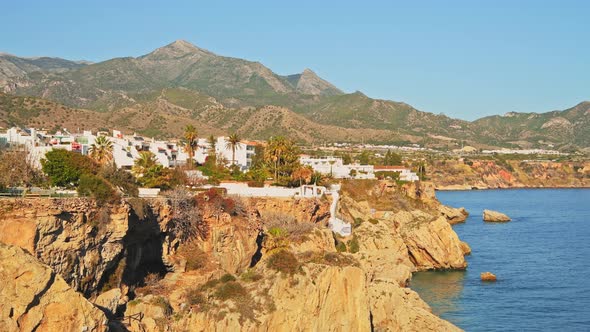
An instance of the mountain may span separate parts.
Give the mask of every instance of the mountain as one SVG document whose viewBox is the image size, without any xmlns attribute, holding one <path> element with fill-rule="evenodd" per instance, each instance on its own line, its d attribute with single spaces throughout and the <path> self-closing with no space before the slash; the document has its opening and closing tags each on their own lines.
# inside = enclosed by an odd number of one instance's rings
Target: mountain
<svg viewBox="0 0 590 332">
<path fill-rule="evenodd" d="M 236 132 L 251 139 L 267 139 L 271 136 L 282 135 L 290 137 L 304 143 L 321 143 L 333 141 L 347 141 L 352 142 L 365 140 L 386 141 L 393 135 L 390 131 L 369 129 L 362 131 L 330 125 L 319 124 L 286 108 L 277 106 L 245 107 L 237 109 L 227 108 L 213 98 L 194 91 L 182 88 L 170 88 L 159 92 L 135 95 L 137 103 L 108 112 L 72 108 L 44 99 L 0 93 L 0 126 L 32 126 L 51 130 L 67 128 L 71 131 L 82 130 L 102 130 L 115 128 L 128 133 L 138 133 L 146 136 L 164 138 L 176 138 L 181 136 L 185 126 L 191 124 L 197 128 L 200 136 L 219 135 Z M 403 136 L 407 141 L 418 141 L 420 137 Z"/>
<path fill-rule="evenodd" d="M 262 106 L 268 104 L 293 105 L 311 99 L 315 96 L 338 94 L 342 92 L 309 70 L 289 77 L 276 74 L 260 63 L 235 58 L 220 56 L 195 46 L 185 41 L 179 40 L 140 57 L 117 58 L 65 71 L 55 72 L 45 72 L 41 75 L 29 76 L 25 82 L 21 80 L 14 82 L 15 88 L 10 91 L 20 94 L 40 96 L 61 102 L 71 107 L 82 107 L 106 111 L 133 103 L 131 94 L 148 92 L 165 88 L 182 87 L 199 91 L 214 97 L 229 106 Z M 21 78 L 25 75 L 15 76 Z"/>
<path fill-rule="evenodd" d="M 58 72 L 62 72 L 82 67 L 86 65 L 85 62 L 65 60 L 66 59 L 47 57 L 23 58 L 5 53 L 0 53 L 0 86 L 6 85 L 12 80 L 25 77 L 36 72 L 43 73 Z"/>
<path fill-rule="evenodd" d="M 262 138 L 266 135 L 286 134 L 305 142 L 354 141 L 407 144 L 416 143 L 429 147 L 454 148 L 467 144 L 483 148 L 500 147 L 551 148 L 573 149 L 590 147 L 588 101 L 570 109 L 539 114 L 533 113 L 510 113 L 503 116 L 493 116 L 470 122 L 418 110 L 405 103 L 371 98 L 360 92 L 345 93 L 309 69 L 294 75 L 278 75 L 260 63 L 219 55 L 185 41 L 179 40 L 141 56 L 117 58 L 97 63 L 83 63 L 54 58 L 21 58 L 10 55 L 0 55 L 0 91 L 23 96 L 33 96 L 59 103 L 58 109 L 93 111 L 96 115 L 94 125 L 114 126 L 155 136 L 176 135 L 182 126 L 173 122 L 193 123 L 204 132 L 215 133 L 237 131 L 245 137 Z M 3 112 L 3 123 L 25 123 L 35 117 L 21 110 L 17 112 Z M 58 125 L 65 122 L 58 117 L 47 120 Z M 44 112 L 42 107 L 34 106 L 34 112 Z"/>
<path fill-rule="evenodd" d="M 528 146 L 533 147 L 538 144 L 545 145 L 569 145 L 583 147 L 590 147 L 590 102 L 585 101 L 571 108 L 561 111 L 555 111 L 544 113 L 521 113 L 511 112 L 501 116 L 498 115 L 486 117 L 474 121 L 474 125 L 481 129 L 478 136 L 498 141 L 502 141 L 511 143 L 520 146 Z"/>
</svg>

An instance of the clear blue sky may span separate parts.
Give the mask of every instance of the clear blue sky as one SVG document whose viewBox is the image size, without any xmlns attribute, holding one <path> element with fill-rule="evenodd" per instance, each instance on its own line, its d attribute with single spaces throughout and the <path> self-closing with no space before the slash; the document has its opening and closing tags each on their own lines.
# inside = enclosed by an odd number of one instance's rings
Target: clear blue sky
<svg viewBox="0 0 590 332">
<path fill-rule="evenodd" d="M 217 53 L 261 62 L 279 74 L 297 73 L 307 67 L 347 92 L 359 90 L 372 97 L 406 102 L 422 110 L 467 119 L 511 111 L 540 112 L 567 108 L 590 98 L 590 1 L 321 1 L 216 1 L 18 1 L 3 1 L 1 15 L 0 51 L 23 56 L 43 55 L 97 61 L 124 56 L 138 56 L 180 38 Z"/>
</svg>

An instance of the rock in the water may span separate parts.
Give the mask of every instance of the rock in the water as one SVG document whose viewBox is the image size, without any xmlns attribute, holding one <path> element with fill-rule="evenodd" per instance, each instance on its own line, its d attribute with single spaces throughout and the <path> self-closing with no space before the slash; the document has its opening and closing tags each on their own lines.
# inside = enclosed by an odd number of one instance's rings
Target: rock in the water
<svg viewBox="0 0 590 332">
<path fill-rule="evenodd" d="M 0 331 L 107 331 L 106 318 L 102 311 L 94 306 L 79 293 L 75 292 L 64 280 L 47 266 L 38 262 L 34 257 L 28 254 L 21 248 L 0 243 L 0 303 Z"/>
<path fill-rule="evenodd" d="M 466 209 L 462 207 L 460 208 L 454 208 L 447 206 L 443 205 L 439 205 L 438 209 L 443 217 L 444 216 L 450 224 L 453 224 L 465 222 L 469 214 L 466 210 Z"/>
<path fill-rule="evenodd" d="M 484 272 L 480 274 L 480 277 L 482 281 L 496 281 L 497 279 L 495 275 L 490 272 Z"/>
<path fill-rule="evenodd" d="M 511 218 L 504 214 L 496 211 L 486 209 L 486 210 L 483 211 L 483 220 L 487 222 L 506 222 L 511 221 Z"/>
</svg>

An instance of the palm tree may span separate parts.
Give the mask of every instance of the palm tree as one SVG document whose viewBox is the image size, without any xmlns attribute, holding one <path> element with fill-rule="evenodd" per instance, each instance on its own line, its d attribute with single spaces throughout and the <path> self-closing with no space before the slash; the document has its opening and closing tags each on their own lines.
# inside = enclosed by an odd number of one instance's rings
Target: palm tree
<svg viewBox="0 0 590 332">
<path fill-rule="evenodd" d="M 134 165 L 131 171 L 133 175 L 139 178 L 145 175 L 149 169 L 157 165 L 157 161 L 156 157 L 152 152 L 148 151 L 143 151 L 139 153 L 139 157 L 134 161 Z"/>
<path fill-rule="evenodd" d="M 232 165 L 236 164 L 235 163 L 235 153 L 237 148 L 242 148 L 239 144 L 241 140 L 237 133 L 234 133 L 229 136 L 225 147 L 232 150 Z"/>
<path fill-rule="evenodd" d="M 192 125 L 188 125 L 185 127 L 184 138 L 185 142 L 184 143 L 184 149 L 188 156 L 188 168 L 192 168 L 193 164 L 193 160 L 195 152 L 198 147 L 198 136 L 196 128 Z"/>
<path fill-rule="evenodd" d="M 289 176 L 295 169 L 299 167 L 299 150 L 293 141 L 280 136 L 271 138 L 267 143 L 267 146 L 264 151 L 264 158 L 265 162 L 274 172 L 275 181 L 281 176 Z"/>
<path fill-rule="evenodd" d="M 207 141 L 209 145 L 209 155 L 215 155 L 216 147 L 216 140 L 215 136 L 211 135 L 207 138 Z"/>
<path fill-rule="evenodd" d="M 113 144 L 107 137 L 103 136 L 99 136 L 91 146 L 89 152 L 89 156 L 94 160 L 100 164 L 105 165 L 113 160 Z"/>
</svg>

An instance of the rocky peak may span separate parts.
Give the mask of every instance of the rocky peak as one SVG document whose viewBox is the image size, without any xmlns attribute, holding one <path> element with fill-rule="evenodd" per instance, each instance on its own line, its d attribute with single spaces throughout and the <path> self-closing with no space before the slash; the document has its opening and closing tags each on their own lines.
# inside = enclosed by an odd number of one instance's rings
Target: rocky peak
<svg viewBox="0 0 590 332">
<path fill-rule="evenodd" d="M 342 94 L 342 92 L 332 84 L 321 78 L 314 72 L 310 68 L 305 68 L 302 73 L 288 76 L 287 78 L 295 87 L 297 91 L 304 94 L 315 95 L 335 95 Z"/>
<path fill-rule="evenodd" d="M 192 55 L 200 57 L 208 55 L 214 55 L 213 53 L 207 50 L 198 47 L 185 40 L 177 40 L 169 44 L 159 48 L 141 58 L 153 60 L 168 59 L 180 58 L 188 55 Z"/>
</svg>

